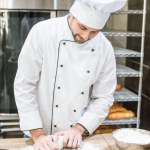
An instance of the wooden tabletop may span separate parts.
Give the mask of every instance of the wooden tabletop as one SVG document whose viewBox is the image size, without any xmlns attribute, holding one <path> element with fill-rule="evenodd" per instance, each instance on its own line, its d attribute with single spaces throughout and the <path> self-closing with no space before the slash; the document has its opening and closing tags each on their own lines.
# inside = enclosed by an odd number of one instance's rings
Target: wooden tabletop
<svg viewBox="0 0 150 150">
<path fill-rule="evenodd" d="M 116 145 L 114 140 L 111 134 L 101 134 L 97 135 L 91 136 L 85 138 L 83 141 L 87 141 L 91 143 L 96 145 L 97 146 L 102 147 L 102 150 L 119 150 Z M 33 143 L 31 139 L 25 138 L 13 138 L 11 139 L 0 139 L 0 150 L 8 149 L 9 150 L 18 150 L 22 148 L 26 148 L 25 147 L 33 145 Z M 67 150 L 69 150 L 68 148 Z"/>
</svg>

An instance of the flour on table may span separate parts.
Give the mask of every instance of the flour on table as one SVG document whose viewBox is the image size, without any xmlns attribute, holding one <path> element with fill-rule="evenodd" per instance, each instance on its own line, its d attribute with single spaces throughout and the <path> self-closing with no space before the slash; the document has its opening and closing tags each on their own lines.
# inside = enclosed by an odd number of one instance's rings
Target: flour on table
<svg viewBox="0 0 150 150">
<path fill-rule="evenodd" d="M 82 142 L 81 146 L 79 146 L 81 147 L 77 149 L 79 150 L 104 150 L 104 147 L 102 145 L 98 144 L 94 144 L 90 142 Z M 58 141 L 55 141 L 55 142 L 59 148 L 59 150 L 62 150 L 63 148 L 63 141 L 64 137 L 63 136 L 59 136 L 59 137 Z M 33 146 L 29 146 L 25 147 L 18 150 L 34 150 Z"/>
<path fill-rule="evenodd" d="M 77 149 L 80 150 L 104 150 L 104 147 L 103 146 L 99 144 L 95 144 L 88 142 L 84 142 L 82 143 L 80 148 Z"/>
<path fill-rule="evenodd" d="M 64 137 L 63 136 L 59 136 L 58 139 L 58 141 L 54 141 L 58 147 L 58 150 L 61 150 L 63 147 L 63 141 Z M 34 150 L 33 146 L 26 146 L 26 147 L 18 149 L 21 150 Z"/>
<path fill-rule="evenodd" d="M 34 150 L 33 146 L 27 146 L 23 148 L 18 149 L 21 150 Z"/>
</svg>

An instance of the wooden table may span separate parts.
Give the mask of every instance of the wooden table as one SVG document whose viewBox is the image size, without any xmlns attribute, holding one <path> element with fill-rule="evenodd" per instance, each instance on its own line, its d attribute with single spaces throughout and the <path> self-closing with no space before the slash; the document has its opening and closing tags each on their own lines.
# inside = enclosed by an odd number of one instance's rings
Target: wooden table
<svg viewBox="0 0 150 150">
<path fill-rule="evenodd" d="M 103 147 L 102 150 L 119 150 L 116 145 L 114 140 L 111 134 L 101 134 L 97 135 L 91 136 L 85 138 L 84 141 L 88 141 L 93 144 L 100 145 L 98 146 Z M 0 150 L 6 149 L 11 150 L 19 150 L 21 148 L 26 147 L 33 144 L 32 140 L 27 138 L 17 138 L 15 139 L 0 139 Z M 67 150 L 69 150 L 68 148 Z"/>
</svg>

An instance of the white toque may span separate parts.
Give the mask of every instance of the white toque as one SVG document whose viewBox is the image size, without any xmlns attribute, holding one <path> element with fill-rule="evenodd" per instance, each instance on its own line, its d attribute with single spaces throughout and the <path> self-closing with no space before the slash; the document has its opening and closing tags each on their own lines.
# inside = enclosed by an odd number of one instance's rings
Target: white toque
<svg viewBox="0 0 150 150">
<path fill-rule="evenodd" d="M 120 9 L 124 6 L 127 1 L 128 0 L 76 0 L 70 9 L 70 13 L 81 23 L 91 28 L 96 29 L 102 29 L 106 23 L 111 13 L 116 11 Z"/>
</svg>

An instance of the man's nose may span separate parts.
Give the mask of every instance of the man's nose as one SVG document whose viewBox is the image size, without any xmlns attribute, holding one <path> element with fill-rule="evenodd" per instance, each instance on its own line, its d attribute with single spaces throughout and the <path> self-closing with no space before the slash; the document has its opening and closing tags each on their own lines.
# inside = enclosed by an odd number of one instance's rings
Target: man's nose
<svg viewBox="0 0 150 150">
<path fill-rule="evenodd" d="M 85 32 L 82 36 L 82 38 L 86 41 L 90 39 L 90 32 Z"/>
</svg>

